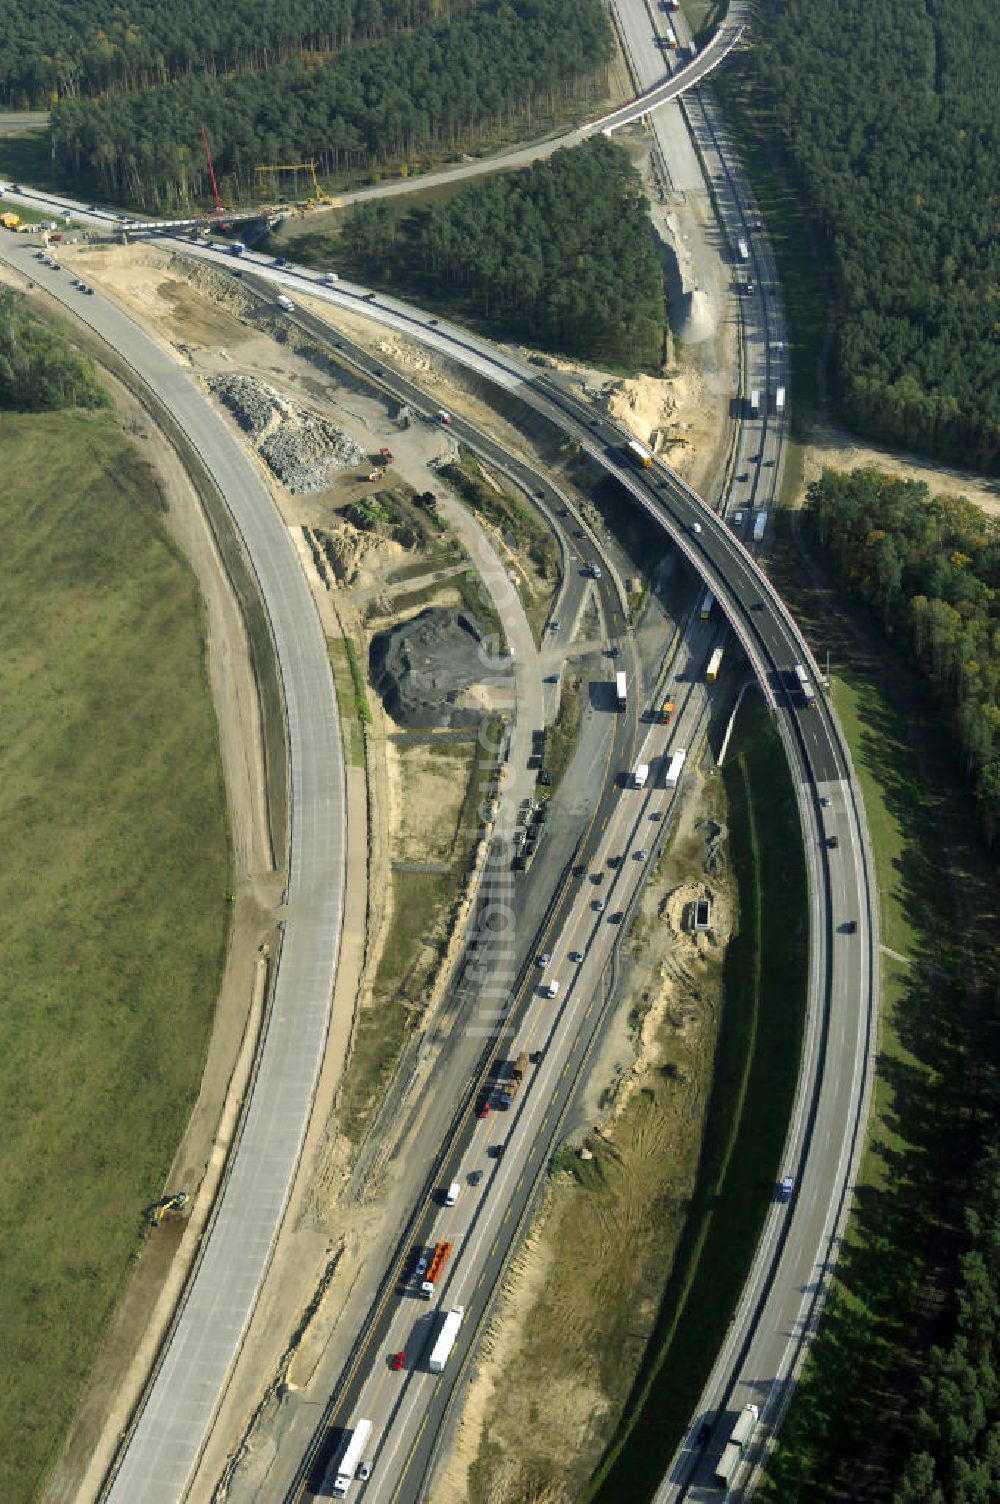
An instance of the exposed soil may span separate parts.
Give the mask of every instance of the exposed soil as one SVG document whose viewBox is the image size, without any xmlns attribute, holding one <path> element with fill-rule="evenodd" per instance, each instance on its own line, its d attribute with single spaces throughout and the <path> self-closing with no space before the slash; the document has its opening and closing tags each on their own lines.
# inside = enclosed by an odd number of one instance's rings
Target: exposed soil
<svg viewBox="0 0 1000 1504">
<path fill-rule="evenodd" d="M 827 424 L 816 424 L 811 431 L 809 442 L 803 453 L 803 486 L 817 479 L 825 468 L 844 472 L 863 467 L 872 467 L 894 476 L 925 483 L 932 494 L 964 497 L 994 516 L 1000 515 L 1000 481 L 921 458 L 861 444 L 848 433 Z"/>
<path fill-rule="evenodd" d="M 657 1312 L 695 1174 L 721 1000 L 721 961 L 733 918 L 720 827 L 699 817 L 704 801 L 688 798 L 675 836 L 647 889 L 627 947 L 631 959 L 611 1026 L 589 1072 L 581 1127 L 572 1134 L 529 1237 L 511 1267 L 463 1408 L 452 1455 L 436 1480 L 435 1499 L 450 1504 L 460 1501 L 569 1504 L 581 1496 L 583 1485 L 608 1440 Z M 689 927 L 694 899 L 708 895 L 713 899 L 712 932 L 695 935 Z"/>
</svg>

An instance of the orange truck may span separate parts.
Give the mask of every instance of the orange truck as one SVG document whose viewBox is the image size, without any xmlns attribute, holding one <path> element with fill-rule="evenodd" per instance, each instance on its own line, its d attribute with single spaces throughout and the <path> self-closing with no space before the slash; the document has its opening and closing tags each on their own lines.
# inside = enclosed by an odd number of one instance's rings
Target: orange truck
<svg viewBox="0 0 1000 1504">
<path fill-rule="evenodd" d="M 435 1286 L 440 1277 L 452 1251 L 452 1243 L 444 1241 L 437 1244 L 424 1278 L 421 1284 L 420 1291 L 422 1298 L 429 1300 L 433 1297 Z"/>
</svg>

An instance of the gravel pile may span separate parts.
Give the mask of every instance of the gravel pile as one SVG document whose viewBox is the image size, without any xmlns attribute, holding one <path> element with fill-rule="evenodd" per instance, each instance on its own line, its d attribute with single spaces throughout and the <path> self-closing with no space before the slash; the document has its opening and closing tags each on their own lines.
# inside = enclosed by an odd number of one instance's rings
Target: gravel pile
<svg viewBox="0 0 1000 1504">
<path fill-rule="evenodd" d="M 471 686 L 510 677 L 512 667 L 509 661 L 495 662 L 475 622 L 459 609 L 428 607 L 413 618 L 372 638 L 370 657 L 371 680 L 395 723 L 413 729 L 440 727 L 457 728 L 478 725 L 483 713 L 463 700 Z"/>
<path fill-rule="evenodd" d="M 326 489 L 334 473 L 359 465 L 366 457 L 357 443 L 328 421 L 296 405 L 270 386 L 247 375 L 228 374 L 207 378 L 207 385 L 232 413 L 277 478 L 294 494 L 303 494 Z"/>
</svg>

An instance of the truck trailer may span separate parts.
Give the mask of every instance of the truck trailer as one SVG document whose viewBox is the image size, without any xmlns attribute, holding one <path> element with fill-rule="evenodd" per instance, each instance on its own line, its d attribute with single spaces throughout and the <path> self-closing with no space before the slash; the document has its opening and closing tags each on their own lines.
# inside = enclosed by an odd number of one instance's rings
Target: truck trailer
<svg viewBox="0 0 1000 1504">
<path fill-rule="evenodd" d="M 430 1300 L 433 1296 L 435 1287 L 452 1252 L 452 1242 L 443 1241 L 438 1243 L 433 1254 L 420 1288 L 420 1293 L 423 1299 Z"/>
<path fill-rule="evenodd" d="M 706 670 L 706 682 L 713 683 L 717 680 L 723 657 L 723 649 L 716 646 L 711 655 Z"/>
<path fill-rule="evenodd" d="M 766 510 L 761 510 L 755 514 L 753 530 L 753 541 L 757 543 L 761 542 L 763 538 L 767 523 L 768 515 Z"/>
<path fill-rule="evenodd" d="M 529 1058 L 527 1052 L 521 1051 L 509 1072 L 498 1084 L 498 1090 L 501 1104 L 505 1109 L 510 1107 L 519 1090 L 529 1065 Z"/>
<path fill-rule="evenodd" d="M 624 712 L 627 707 L 627 677 L 625 671 L 620 671 L 616 673 L 616 704 L 619 712 Z"/>
<path fill-rule="evenodd" d="M 745 238 L 740 237 L 738 241 L 738 253 L 741 261 L 745 262 L 749 261 L 750 253 L 748 243 Z"/>
<path fill-rule="evenodd" d="M 786 394 L 784 386 L 779 386 L 776 390 L 775 394 L 774 405 L 776 414 L 783 414 L 785 410 L 785 406 Z"/>
<path fill-rule="evenodd" d="M 327 1495 L 325 1479 L 317 1498 L 342 1498 L 346 1497 L 361 1462 L 372 1431 L 372 1422 L 367 1419 L 361 1419 L 346 1438 L 333 1471 L 334 1475 L 331 1492 Z"/>
<path fill-rule="evenodd" d="M 669 764 L 665 779 L 665 787 L 670 788 L 676 788 L 680 778 L 686 759 L 686 749 L 681 748 L 674 753 Z"/>
<path fill-rule="evenodd" d="M 749 395 L 749 412 L 751 417 L 758 417 L 760 414 L 760 392 L 756 389 L 752 389 Z"/>
<path fill-rule="evenodd" d="M 754 1432 L 759 1418 L 759 1411 L 756 1405 L 748 1404 L 743 1409 L 737 1419 L 715 1471 L 715 1482 L 728 1486 L 732 1481 Z"/>
<path fill-rule="evenodd" d="M 625 446 L 626 454 L 637 464 L 643 468 L 650 468 L 653 464 L 653 456 L 651 451 L 637 440 L 631 439 Z"/>
<path fill-rule="evenodd" d="M 445 1318 L 431 1352 L 429 1360 L 429 1368 L 432 1373 L 441 1373 L 455 1345 L 464 1314 L 464 1307 L 458 1305 L 450 1310 Z"/>
</svg>

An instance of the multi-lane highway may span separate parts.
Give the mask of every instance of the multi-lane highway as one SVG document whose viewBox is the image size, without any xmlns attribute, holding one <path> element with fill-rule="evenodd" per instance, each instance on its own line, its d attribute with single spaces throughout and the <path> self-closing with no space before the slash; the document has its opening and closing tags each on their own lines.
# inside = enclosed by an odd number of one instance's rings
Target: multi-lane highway
<svg viewBox="0 0 1000 1504">
<path fill-rule="evenodd" d="M 342 282 L 324 286 L 320 278 L 251 254 L 240 265 L 267 285 L 352 309 L 425 343 L 511 392 L 566 433 L 650 513 L 715 592 L 772 706 L 796 779 L 809 864 L 812 911 L 810 1011 L 801 1089 L 785 1158 L 798 1186 L 790 1206 L 774 1207 L 733 1331 L 699 1408 L 709 1426 L 680 1453 L 663 1497 L 699 1496 L 714 1468 L 733 1411 L 751 1393 L 762 1410 L 761 1438 L 779 1417 L 783 1396 L 818 1306 L 845 1201 L 864 1105 L 875 996 L 875 914 L 862 819 L 838 732 L 822 696 L 808 706 L 793 677 L 798 662 L 816 683 L 816 668 L 800 635 L 732 525 L 721 522 L 677 476 L 660 465 L 641 471 L 623 457 L 621 432 L 528 364 L 400 302 Z M 426 1211 L 419 1237 L 429 1244 L 453 1221 L 463 1253 L 453 1261 L 441 1298 L 468 1305 L 461 1341 L 440 1381 L 408 1363 L 398 1374 L 388 1372 L 389 1351 L 417 1352 L 419 1329 L 412 1297 L 395 1288 L 365 1334 L 364 1352 L 337 1396 L 332 1422 L 348 1425 L 367 1405 L 392 1443 L 367 1489 L 381 1490 L 393 1476 L 409 1490 L 418 1489 L 439 1417 L 490 1285 L 490 1277 L 533 1181 L 533 1160 L 575 1079 L 573 1047 L 583 1056 L 592 1011 L 587 982 L 618 929 L 594 908 L 587 872 L 617 844 L 627 859 L 614 878 L 623 912 L 646 860 L 627 855 L 640 844 L 641 805 L 666 794 L 651 783 L 649 792 L 608 795 L 584 872 L 568 876 L 550 931 L 561 993 L 548 1001 L 522 987 L 505 1053 L 536 1037 L 547 1043 L 507 1121 L 511 1140 L 501 1159 L 481 1164 L 485 1120 L 467 1118 L 447 1147 L 460 1177 L 484 1169 L 483 1182 L 465 1188 L 455 1208 Z M 173 1409 L 155 1404 L 156 1386 L 122 1466 L 114 1497 L 178 1498 L 202 1433 L 186 1398 Z M 745 293 L 745 326 L 758 331 L 747 355 L 748 379 L 773 390 L 777 374 L 772 269 L 762 240 L 739 251 L 740 226 L 759 236 L 739 201 L 726 235 L 736 238 L 734 268 L 751 263 L 755 288 Z M 772 501 L 780 452 L 769 449 L 781 427 L 760 413 L 760 430 L 745 442 L 757 456 L 747 500 Z M 208 1372 L 190 1368 L 191 1349 L 175 1337 L 156 1385 L 180 1397 L 197 1371 L 201 1414 L 215 1403 Z M 433 419 L 433 399 L 344 340 L 343 355 L 414 410 Z M 139 334 L 109 326 L 102 300 L 93 299 L 85 311 L 89 321 L 138 365 Z M 202 1266 L 223 1275 L 235 1253 L 220 1219 Z M 31 274 L 73 301 L 65 276 L 31 267 Z M 188 254 L 233 267 L 216 247 L 188 245 Z M 256 1288 L 245 1282 L 238 1299 L 224 1304 L 249 1311 Z M 558 1008 L 558 1036 L 574 1042 L 564 1058 L 551 1048 Z M 284 1200 L 276 1187 L 265 1208 L 275 1226 Z M 86 216 L 85 208 L 40 195 L 39 201 Z M 24 270 L 24 241 L 3 253 Z M 454 432 L 481 446 L 484 440 L 455 421 Z M 615 753 L 626 767 L 635 764 L 635 746 Z M 229 1345 L 211 1370 L 222 1382 Z M 656 764 L 663 751 L 650 731 L 650 759 Z M 215 1314 L 197 1336 L 203 1345 L 214 1330 Z M 331 977 L 309 976 L 311 993 Z M 185 1433 L 184 1446 L 172 1446 L 178 1424 Z M 253 526 L 243 534 L 257 559 Z M 568 962 L 571 947 L 586 956 L 583 963 Z M 240 1184 L 238 1156 L 230 1186 Z M 269 1244 L 255 1256 L 265 1266 Z M 319 1017 L 310 1015 L 314 1043 Z M 243 1326 L 229 1321 L 237 1341 Z"/>
</svg>

